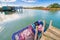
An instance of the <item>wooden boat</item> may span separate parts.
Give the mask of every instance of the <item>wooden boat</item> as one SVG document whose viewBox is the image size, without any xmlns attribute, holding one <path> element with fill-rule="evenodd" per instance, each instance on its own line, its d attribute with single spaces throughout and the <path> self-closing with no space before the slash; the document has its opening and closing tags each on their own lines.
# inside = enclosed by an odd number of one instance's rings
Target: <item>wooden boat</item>
<svg viewBox="0 0 60 40">
<path fill-rule="evenodd" d="M 36 26 L 38 26 L 38 30 L 37 37 L 37 39 L 39 35 L 41 38 L 40 34 L 41 36 L 42 29 L 44 24 L 43 21 L 39 20 L 35 22 L 34 23 L 29 25 L 21 30 L 17 31 L 18 32 L 13 33 L 12 38 L 12 40 L 36 40 L 34 39 L 36 32 Z M 44 32 L 45 32 L 47 27 L 45 29 L 44 27 Z M 39 27 L 40 25 L 40 29 Z"/>
</svg>

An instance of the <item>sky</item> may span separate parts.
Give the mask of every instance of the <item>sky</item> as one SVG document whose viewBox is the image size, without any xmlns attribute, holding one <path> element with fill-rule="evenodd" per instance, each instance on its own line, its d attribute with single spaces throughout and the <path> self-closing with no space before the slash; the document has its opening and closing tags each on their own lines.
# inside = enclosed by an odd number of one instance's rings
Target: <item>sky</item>
<svg viewBox="0 0 60 40">
<path fill-rule="evenodd" d="M 0 5 L 4 5 L 2 6 L 6 5 L 10 5 L 13 6 L 11 5 L 22 6 L 29 7 L 32 6 L 30 7 L 37 6 L 44 6 L 45 7 L 49 5 L 49 4 L 58 3 L 60 4 L 60 0 L 0 0 Z"/>
</svg>

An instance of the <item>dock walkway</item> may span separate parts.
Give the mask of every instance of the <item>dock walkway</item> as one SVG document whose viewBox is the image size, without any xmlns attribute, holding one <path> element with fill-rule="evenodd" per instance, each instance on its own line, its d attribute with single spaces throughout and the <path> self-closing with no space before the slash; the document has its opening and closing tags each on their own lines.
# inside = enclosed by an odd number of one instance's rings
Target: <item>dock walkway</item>
<svg viewBox="0 0 60 40">
<path fill-rule="evenodd" d="M 44 32 L 41 39 L 39 40 L 60 40 L 60 29 L 56 28 L 52 26 L 52 22 L 50 22 L 50 25 L 46 32 Z"/>
</svg>

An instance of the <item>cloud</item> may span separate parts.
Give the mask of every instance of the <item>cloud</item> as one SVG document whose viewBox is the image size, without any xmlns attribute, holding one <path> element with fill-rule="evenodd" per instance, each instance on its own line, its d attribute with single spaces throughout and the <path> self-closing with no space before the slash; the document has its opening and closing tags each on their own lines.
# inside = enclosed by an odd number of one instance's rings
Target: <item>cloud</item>
<svg viewBox="0 0 60 40">
<path fill-rule="evenodd" d="M 17 0 L 0 0 L 0 2 L 15 2 Z"/>
<path fill-rule="evenodd" d="M 24 2 L 36 2 L 36 0 L 21 0 Z"/>
</svg>

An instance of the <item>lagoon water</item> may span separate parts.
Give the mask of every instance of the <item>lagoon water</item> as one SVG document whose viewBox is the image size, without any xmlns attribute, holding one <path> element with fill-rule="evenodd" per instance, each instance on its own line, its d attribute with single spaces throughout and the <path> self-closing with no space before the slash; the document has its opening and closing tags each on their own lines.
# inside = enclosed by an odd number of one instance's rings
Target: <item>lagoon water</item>
<svg viewBox="0 0 60 40">
<path fill-rule="evenodd" d="M 53 22 L 52 26 L 53 25 L 55 27 L 60 29 L 60 11 L 53 11 L 41 10 L 37 10 L 27 9 L 23 9 L 23 10 L 20 14 L 20 12 L 16 14 L 19 14 L 19 18 L 15 20 L 3 22 L 4 23 L 0 23 L 0 31 L 1 29 L 0 34 L 0 40 L 11 40 L 12 35 L 13 33 L 18 31 L 19 30 L 20 30 L 25 27 L 29 25 L 30 24 L 31 24 L 36 21 L 39 20 L 46 20 L 46 24 L 47 22 L 49 25 L 51 19 Z"/>
</svg>

